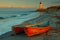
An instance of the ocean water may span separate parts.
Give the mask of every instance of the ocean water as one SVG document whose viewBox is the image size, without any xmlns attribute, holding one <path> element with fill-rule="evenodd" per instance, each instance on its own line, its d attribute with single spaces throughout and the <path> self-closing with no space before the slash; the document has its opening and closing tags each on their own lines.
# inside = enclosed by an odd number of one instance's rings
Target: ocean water
<svg viewBox="0 0 60 40">
<path fill-rule="evenodd" d="M 37 17 L 41 15 L 40 14 L 39 12 L 30 12 L 30 10 L 24 9 L 25 10 L 21 9 L 0 9 L 0 35 L 1 35 L 9 31 L 11 31 L 11 27 L 15 25 L 20 24 L 24 22 Z M 23 10 L 23 11 L 22 12 L 22 10 Z"/>
<path fill-rule="evenodd" d="M 13 9 L 15 8 L 11 9 L 7 8 L 3 9 L 1 7 L 0 12 L 0 17 L 6 17 L 17 16 L 21 16 L 26 15 L 31 13 L 29 11 L 31 10 L 25 9 Z M 22 10 L 23 10 L 23 11 L 22 12 Z"/>
</svg>

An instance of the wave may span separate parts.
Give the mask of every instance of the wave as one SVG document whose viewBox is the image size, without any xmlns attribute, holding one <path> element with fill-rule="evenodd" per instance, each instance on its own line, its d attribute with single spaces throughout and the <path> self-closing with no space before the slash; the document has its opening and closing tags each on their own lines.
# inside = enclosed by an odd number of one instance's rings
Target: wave
<svg viewBox="0 0 60 40">
<path fill-rule="evenodd" d="M 0 12 L 0 19 L 5 19 L 10 18 L 21 17 L 29 15 L 32 13 L 36 13 L 34 12 L 22 12 L 16 11 L 18 12 Z"/>
<path fill-rule="evenodd" d="M 6 19 L 4 17 L 0 17 L 0 19 Z"/>
</svg>

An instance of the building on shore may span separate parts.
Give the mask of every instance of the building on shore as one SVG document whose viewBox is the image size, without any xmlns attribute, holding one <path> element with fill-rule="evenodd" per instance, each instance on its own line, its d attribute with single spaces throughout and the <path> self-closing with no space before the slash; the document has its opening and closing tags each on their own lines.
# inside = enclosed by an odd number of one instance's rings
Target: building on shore
<svg viewBox="0 0 60 40">
<path fill-rule="evenodd" d="M 43 5 L 41 1 L 40 3 L 39 8 L 41 11 L 43 9 Z"/>
<path fill-rule="evenodd" d="M 43 4 L 44 3 L 40 2 L 39 7 L 36 11 L 42 12 L 47 10 L 43 8 Z"/>
</svg>

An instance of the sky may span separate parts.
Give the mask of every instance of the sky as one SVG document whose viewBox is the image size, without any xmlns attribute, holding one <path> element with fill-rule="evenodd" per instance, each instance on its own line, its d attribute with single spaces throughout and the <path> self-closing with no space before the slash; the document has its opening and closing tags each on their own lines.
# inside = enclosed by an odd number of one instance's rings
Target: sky
<svg viewBox="0 0 60 40">
<path fill-rule="evenodd" d="M 43 3 L 43 7 L 47 8 L 45 7 L 56 6 L 60 6 L 60 0 L 4 0 L 0 0 L 0 8 L 7 7 L 13 7 L 18 8 L 16 7 L 21 8 L 38 8 L 39 6 L 40 1 Z"/>
</svg>

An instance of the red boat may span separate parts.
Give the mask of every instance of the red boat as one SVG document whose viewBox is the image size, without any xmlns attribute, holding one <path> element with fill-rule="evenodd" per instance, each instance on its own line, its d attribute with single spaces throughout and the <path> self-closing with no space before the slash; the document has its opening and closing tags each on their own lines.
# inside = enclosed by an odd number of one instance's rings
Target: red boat
<svg viewBox="0 0 60 40">
<path fill-rule="evenodd" d="M 45 33 L 50 30 L 50 26 L 44 28 L 40 28 L 36 27 L 38 28 L 27 27 L 23 28 L 17 27 L 13 29 L 13 31 L 15 34 L 19 34 L 24 31 L 26 34 L 26 35 L 30 37 L 31 36 L 39 34 Z"/>
<path fill-rule="evenodd" d="M 24 29 L 26 34 L 28 35 L 26 36 L 30 36 L 28 37 L 35 35 L 45 33 L 49 31 L 50 30 L 50 26 L 43 28 L 33 28 L 29 27 Z"/>
<path fill-rule="evenodd" d="M 49 22 L 47 22 L 45 23 L 40 25 L 40 23 L 30 25 L 26 25 L 26 26 L 22 28 L 17 26 L 18 27 L 13 27 L 12 29 L 15 34 L 19 34 L 24 31 L 26 34 L 26 35 L 30 37 L 31 36 L 44 33 L 50 30 Z M 36 26 L 38 27 L 33 27 Z"/>
<path fill-rule="evenodd" d="M 21 34 L 19 33 L 23 32 L 23 28 L 17 27 L 13 27 L 12 30 L 14 33 L 15 34 Z"/>
</svg>

